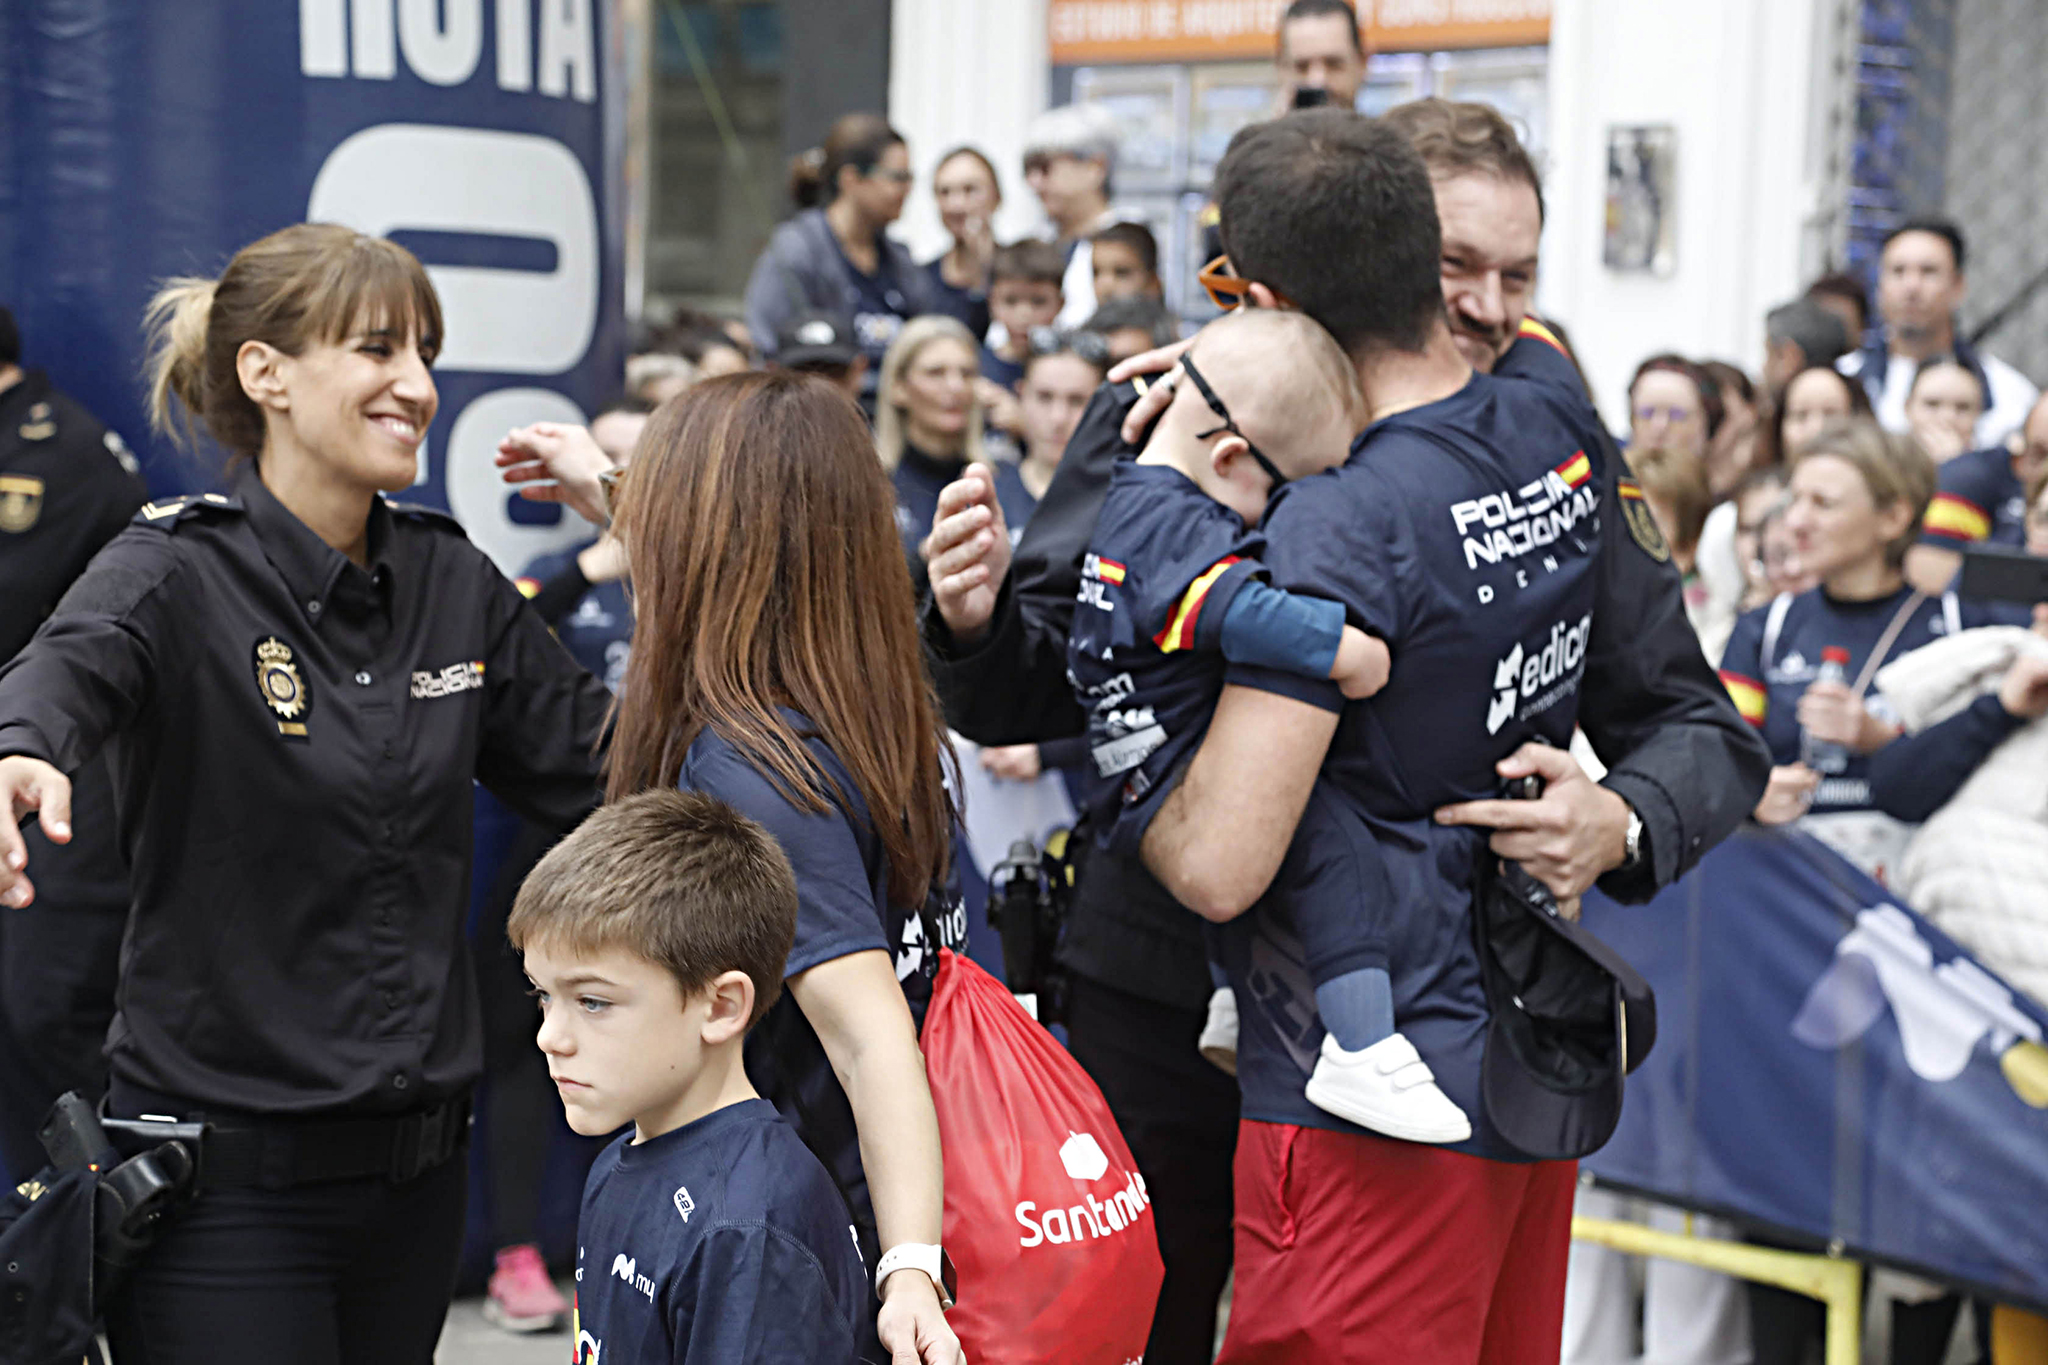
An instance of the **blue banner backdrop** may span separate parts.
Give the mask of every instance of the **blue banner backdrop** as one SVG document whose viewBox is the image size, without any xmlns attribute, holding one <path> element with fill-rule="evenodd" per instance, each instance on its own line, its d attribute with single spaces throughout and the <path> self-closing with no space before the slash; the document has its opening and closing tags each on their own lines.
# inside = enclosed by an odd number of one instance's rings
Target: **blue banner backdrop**
<svg viewBox="0 0 2048 1365">
<path fill-rule="evenodd" d="M 2048 1307 L 2048 1174 L 2048 1010 L 2008 987 L 1876 883 L 1808 836 L 1750 829 L 1734 837 L 1649 906 L 1623 907 L 1592 894 L 1583 921 L 1648 977 L 1658 995 L 1659 1035 L 1653 1054 L 1629 1083 L 1620 1129 L 1584 1167 L 1604 1181 L 1823 1244 L 1838 1240 L 1857 1258 L 1902 1268 L 1998 1299 Z"/>
<path fill-rule="evenodd" d="M 621 230 L 615 208 L 621 101 L 606 0 L 178 0 L 10 0 L 0 7 L 0 300 L 18 315 L 26 364 L 41 367 L 143 453 L 152 488 L 161 495 L 211 485 L 218 453 L 194 461 L 149 438 L 140 379 L 143 305 L 165 276 L 218 273 L 236 248 L 297 220 L 332 220 L 404 242 L 427 263 L 443 300 L 448 334 L 437 370 L 441 400 L 413 498 L 450 509 L 504 569 L 590 535 L 587 525 L 552 506 L 509 501 L 490 459 L 507 428 L 533 420 L 577 420 L 619 388 L 623 350 Z"/>
</svg>

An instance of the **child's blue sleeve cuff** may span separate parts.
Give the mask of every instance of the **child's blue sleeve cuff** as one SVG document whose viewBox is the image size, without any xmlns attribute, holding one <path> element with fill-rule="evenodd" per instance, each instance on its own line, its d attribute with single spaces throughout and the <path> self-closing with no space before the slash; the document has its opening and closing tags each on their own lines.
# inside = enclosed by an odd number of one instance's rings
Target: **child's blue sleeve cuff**
<svg viewBox="0 0 2048 1365">
<path fill-rule="evenodd" d="M 1255 579 L 1244 583 L 1231 599 L 1221 624 L 1220 650 L 1231 664 L 1277 669 L 1315 680 L 1327 680 L 1336 661 L 1346 616 L 1340 603 L 1292 594 Z"/>
</svg>

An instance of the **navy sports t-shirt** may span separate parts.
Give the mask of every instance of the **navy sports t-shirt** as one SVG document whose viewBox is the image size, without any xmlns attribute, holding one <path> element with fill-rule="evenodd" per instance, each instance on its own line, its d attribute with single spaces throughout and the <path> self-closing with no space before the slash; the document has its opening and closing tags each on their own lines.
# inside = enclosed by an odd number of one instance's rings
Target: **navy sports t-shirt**
<svg viewBox="0 0 2048 1365">
<path fill-rule="evenodd" d="M 1961 550 L 1977 543 L 2016 546 L 2025 544 L 2025 506 L 2023 486 L 2014 471 L 2011 456 L 2002 446 L 1960 454 L 1938 468 L 1938 490 L 1924 517 L 1921 543 L 1949 550 Z"/>
<path fill-rule="evenodd" d="M 1565 385 L 1475 376 L 1458 394 L 1384 419 L 1363 432 L 1345 466 L 1283 488 L 1265 517 L 1265 564 L 1278 588 L 1342 602 L 1349 622 L 1387 640 L 1393 661 L 1388 685 L 1372 699 L 1344 705 L 1334 686 L 1274 672 L 1232 668 L 1229 679 L 1343 711 L 1323 773 L 1360 813 L 1385 866 L 1393 902 L 1386 918 L 1396 1017 L 1448 1096 L 1474 1119 L 1475 1136 L 1458 1149 L 1491 1157 L 1517 1157 L 1486 1120 L 1477 1089 L 1487 1013 L 1473 942 L 1471 880 L 1484 832 L 1436 825 L 1431 813 L 1444 803 L 1497 796 L 1496 762 L 1532 738 L 1564 747 L 1574 726 L 1598 583 L 1600 538 L 1615 486 L 1594 413 Z M 1222 950 L 1240 1012 L 1239 1077 L 1246 1118 L 1360 1132 L 1309 1103 L 1302 1092 L 1322 1035 L 1300 938 L 1263 906 L 1225 928 Z"/>
<path fill-rule="evenodd" d="M 678 786 L 715 796 L 770 831 L 792 863 L 800 899 L 795 939 L 785 970 L 786 979 L 855 952 L 878 950 L 890 953 L 914 1018 L 921 1024 L 937 970 L 937 946 L 965 949 L 965 911 L 955 884 L 936 897 L 926 914 L 890 901 L 886 853 L 852 775 L 803 716 L 787 709 L 784 714 L 847 802 L 815 813 L 795 804 L 741 752 L 708 727 L 693 741 L 682 766 Z M 864 1256 L 875 1259 L 873 1214 L 851 1109 L 818 1036 L 790 993 L 785 993 L 748 1035 L 744 1052 L 748 1074 L 755 1087 L 795 1128 L 845 1194 L 862 1234 Z"/>
<path fill-rule="evenodd" d="M 628 585 L 623 578 L 592 585 L 571 611 L 553 625 L 557 637 L 577 661 L 616 694 L 622 689 L 629 660 L 635 621 Z M 530 594 L 570 568 L 579 554 L 594 541 L 539 557 L 529 563 L 518 579 L 522 592 Z"/>
<path fill-rule="evenodd" d="M 1798 700 L 1817 677 L 1825 648 L 1838 647 L 1848 650 L 1847 681 L 1853 686 L 1896 615 L 1914 594 L 1908 586 L 1884 597 L 1864 602 L 1839 601 L 1818 588 L 1746 613 L 1737 620 L 1720 665 L 1720 675 L 1742 715 L 1762 732 L 1776 766 L 1800 761 L 1801 731 L 1797 716 Z M 1886 661 L 1896 659 L 1951 632 L 1991 623 L 1991 615 L 1979 606 L 1947 597 L 1921 599 L 1885 655 Z M 1822 777 L 1808 813 L 1815 814 L 1874 809 L 1869 778 L 1870 756 L 1851 753 L 1842 773 Z M 1897 715 L 1873 685 L 1864 695 L 1865 708 L 1881 720 L 1896 723 Z M 1774 614 L 1779 618 L 1775 632 L 1770 628 Z"/>
<path fill-rule="evenodd" d="M 1220 627 L 1238 590 L 1263 572 L 1264 539 L 1177 469 L 1140 462 L 1128 451 L 1117 460 L 1082 572 L 1068 649 L 1069 678 L 1086 713 L 1091 765 L 1085 802 L 1108 834 L 1114 825 L 1134 844 L 1207 729 L 1227 667 L 1219 648 Z"/>
<path fill-rule="evenodd" d="M 598 1156 L 588 1176 L 579 1216 L 574 1365 L 849 1365 L 861 1359 L 873 1299 L 844 1202 L 816 1158 L 768 1102 L 753 1098 L 721 1109 L 637 1146 L 628 1132 Z"/>
<path fill-rule="evenodd" d="M 999 354 L 991 347 L 984 345 L 980 349 L 979 371 L 982 376 L 1014 392 L 1026 369 L 1024 362 L 1011 360 Z"/>
</svg>

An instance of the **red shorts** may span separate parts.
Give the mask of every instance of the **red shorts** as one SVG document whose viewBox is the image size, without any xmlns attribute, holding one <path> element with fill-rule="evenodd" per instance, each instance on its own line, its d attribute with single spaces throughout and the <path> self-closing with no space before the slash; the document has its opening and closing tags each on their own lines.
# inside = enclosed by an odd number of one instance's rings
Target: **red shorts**
<svg viewBox="0 0 2048 1365">
<path fill-rule="evenodd" d="M 1326 1365 L 1557 1365 L 1577 1163 L 1509 1164 L 1424 1145 L 1312 1128 L 1242 1120 L 1235 1161 L 1235 1290 L 1220 1365 L 1314 1362 Z"/>
</svg>

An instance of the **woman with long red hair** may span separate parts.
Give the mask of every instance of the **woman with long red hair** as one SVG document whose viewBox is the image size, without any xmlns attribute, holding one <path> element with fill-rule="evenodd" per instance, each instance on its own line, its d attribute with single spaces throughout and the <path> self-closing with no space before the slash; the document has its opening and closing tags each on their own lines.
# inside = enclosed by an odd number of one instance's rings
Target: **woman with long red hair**
<svg viewBox="0 0 2048 1365">
<path fill-rule="evenodd" d="M 942 1315 L 939 1241 L 944 1197 L 937 1125 L 916 1035 L 942 943 L 965 938 L 956 901 L 935 891 L 945 883 L 953 809 L 944 780 L 951 749 L 922 660 L 909 572 L 895 528 L 893 491 L 861 413 L 840 391 L 801 375 L 769 371 L 701 383 L 654 414 L 618 491 L 614 528 L 626 548 L 636 600 L 637 633 L 610 753 L 609 798 L 674 784 L 714 794 L 775 834 L 796 871 L 801 909 L 785 994 L 747 1040 L 749 1076 L 805 1138 L 846 1194 L 864 1256 L 883 1270 L 878 1336 L 895 1359 L 954 1365 L 962 1354 Z"/>
</svg>

